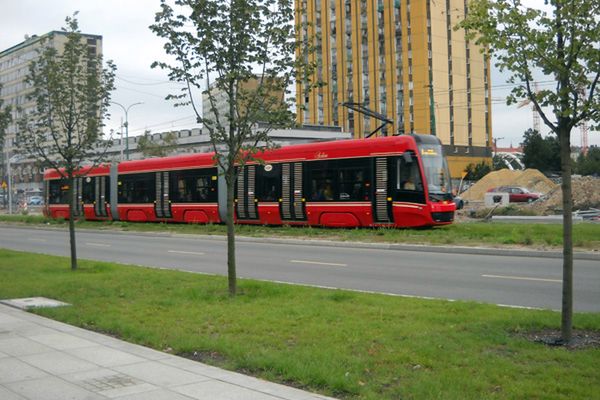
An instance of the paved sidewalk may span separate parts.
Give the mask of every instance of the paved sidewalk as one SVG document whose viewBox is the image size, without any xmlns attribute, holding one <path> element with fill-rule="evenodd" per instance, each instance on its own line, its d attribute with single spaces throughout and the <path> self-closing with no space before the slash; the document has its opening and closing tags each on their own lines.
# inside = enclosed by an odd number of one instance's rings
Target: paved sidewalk
<svg viewBox="0 0 600 400">
<path fill-rule="evenodd" d="M 311 400 L 330 398 L 231 372 L 129 343 L 120 340 L 55 321 L 0 304 L 0 400 L 83 400 L 108 399 L 131 400 L 188 400 L 192 399 L 225 400 Z"/>
</svg>

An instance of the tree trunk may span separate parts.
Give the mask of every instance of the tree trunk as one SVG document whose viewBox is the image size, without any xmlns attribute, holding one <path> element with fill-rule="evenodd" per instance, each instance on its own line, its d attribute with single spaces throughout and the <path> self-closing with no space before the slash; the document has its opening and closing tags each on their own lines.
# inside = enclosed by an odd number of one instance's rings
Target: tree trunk
<svg viewBox="0 0 600 400">
<path fill-rule="evenodd" d="M 237 287 L 235 248 L 235 236 L 234 213 L 234 199 L 235 177 L 235 168 L 231 165 L 232 172 L 227 172 L 228 176 L 226 180 L 227 184 L 227 254 L 228 276 L 229 295 L 233 297 L 236 295 Z"/>
<path fill-rule="evenodd" d="M 572 227 L 572 211 L 573 207 L 572 200 L 571 168 L 570 145 L 570 130 L 566 128 L 562 127 L 559 132 L 561 161 L 561 165 L 563 204 L 563 277 L 562 300 L 561 337 L 564 343 L 570 343 L 572 336 L 573 295 L 573 250 Z"/>
<path fill-rule="evenodd" d="M 76 239 L 75 235 L 74 212 L 74 207 L 79 199 L 76 199 L 76 193 L 74 190 L 75 177 L 70 177 L 69 180 L 69 232 L 70 242 L 71 264 L 71 270 L 74 271 L 77 269 Z"/>
</svg>

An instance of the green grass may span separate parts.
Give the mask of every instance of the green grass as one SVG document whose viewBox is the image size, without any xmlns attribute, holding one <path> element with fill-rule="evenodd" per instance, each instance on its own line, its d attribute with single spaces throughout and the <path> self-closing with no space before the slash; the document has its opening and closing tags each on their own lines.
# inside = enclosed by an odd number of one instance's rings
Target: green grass
<svg viewBox="0 0 600 400">
<path fill-rule="evenodd" d="M 598 369 L 600 349 L 570 351 L 562 348 L 551 348 L 530 342 L 517 334 L 528 331 L 559 327 L 560 315 L 554 312 L 510 309 L 476 303 L 424 300 L 242 280 L 238 281 L 241 294 L 233 299 L 228 296 L 226 278 L 90 261 L 80 261 L 80 270 L 71 272 L 67 258 L 0 250 L 0 298 L 44 296 L 72 303 L 71 307 L 37 310 L 40 314 L 72 324 L 116 335 L 126 340 L 179 354 L 196 352 L 210 363 L 344 399 L 589 399 L 598 395 L 600 388 Z M 600 329 L 600 314 L 575 314 L 574 326 L 581 329 Z"/>
<path fill-rule="evenodd" d="M 562 224 L 534 224 L 470 222 L 471 223 L 457 223 L 447 226 L 425 229 L 398 229 L 394 228 L 360 229 L 337 229 L 306 227 L 281 227 L 240 225 L 235 229 L 239 236 L 299 238 L 379 243 L 395 243 L 476 246 L 509 246 L 535 248 L 562 248 Z M 225 235 L 226 229 L 224 225 L 163 224 L 153 223 L 105 222 L 82 221 L 76 224 L 80 228 L 103 229 L 116 229 L 129 231 L 158 232 L 193 234 Z M 578 250 L 596 250 L 600 248 L 600 224 L 588 223 L 574 224 L 573 231 L 574 248 Z M 40 216 L 5 216 L 0 216 L 0 221 L 15 223 L 60 225 L 66 225 L 64 221 L 50 220 Z"/>
</svg>

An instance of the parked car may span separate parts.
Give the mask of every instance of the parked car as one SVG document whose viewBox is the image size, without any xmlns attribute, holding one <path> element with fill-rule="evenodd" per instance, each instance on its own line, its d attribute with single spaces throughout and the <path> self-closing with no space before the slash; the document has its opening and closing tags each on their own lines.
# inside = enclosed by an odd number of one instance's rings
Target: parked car
<svg viewBox="0 0 600 400">
<path fill-rule="evenodd" d="M 43 203 L 43 197 L 41 196 L 31 196 L 29 199 L 28 204 L 31 205 L 42 205 Z"/>
<path fill-rule="evenodd" d="M 501 187 L 492 188 L 487 191 L 488 192 L 509 193 L 509 202 L 532 202 L 540 198 L 540 194 L 531 192 L 527 189 L 522 187 L 508 186 L 499 186 Z"/>
</svg>

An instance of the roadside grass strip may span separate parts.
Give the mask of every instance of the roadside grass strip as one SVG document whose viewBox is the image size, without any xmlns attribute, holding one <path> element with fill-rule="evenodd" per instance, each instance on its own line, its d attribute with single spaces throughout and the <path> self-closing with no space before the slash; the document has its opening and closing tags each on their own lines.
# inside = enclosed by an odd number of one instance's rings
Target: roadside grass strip
<svg viewBox="0 0 600 400">
<path fill-rule="evenodd" d="M 375 243 L 429 244 L 434 245 L 467 246 L 496 246 L 535 249 L 547 249 L 560 250 L 562 246 L 562 224 L 528 224 L 524 223 L 496 224 L 484 222 L 473 222 L 463 223 L 457 222 L 452 225 L 422 229 L 377 228 L 340 229 L 309 227 L 236 225 L 236 234 L 241 236 L 310 239 Z M 77 228 L 104 229 L 113 229 L 126 231 L 172 233 L 177 234 L 226 235 L 226 226 L 217 224 L 200 225 L 196 224 L 137 223 L 114 221 L 77 221 Z M 582 223 L 573 225 L 573 241 L 575 250 L 600 250 L 600 223 Z M 38 215 L 0 215 L 0 222 L 6 222 L 33 225 L 66 226 L 66 221 L 48 219 Z"/>
<path fill-rule="evenodd" d="M 523 335 L 532 331 L 559 328 L 561 315 L 557 312 L 508 308 L 461 301 L 427 300 L 245 280 L 239 280 L 239 296 L 228 297 L 226 278 L 215 276 L 81 260 L 79 270 L 72 272 L 67 258 L 0 250 L 0 299 L 42 296 L 70 303 L 71 307 L 37 309 L 32 312 L 88 329 L 111 334 L 128 341 L 193 358 L 214 365 L 343 399 L 592 399 L 600 393 L 599 348 L 572 350 L 549 347 L 528 341 Z M 600 314 L 575 314 L 574 323 L 576 329 L 600 330 Z"/>
</svg>

